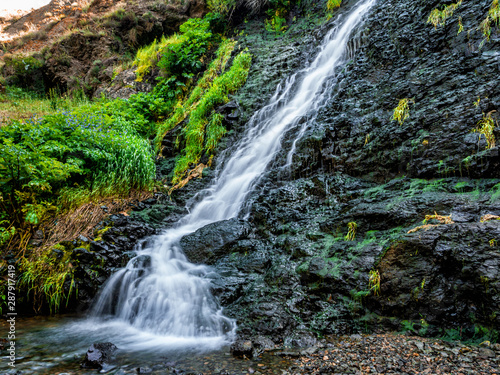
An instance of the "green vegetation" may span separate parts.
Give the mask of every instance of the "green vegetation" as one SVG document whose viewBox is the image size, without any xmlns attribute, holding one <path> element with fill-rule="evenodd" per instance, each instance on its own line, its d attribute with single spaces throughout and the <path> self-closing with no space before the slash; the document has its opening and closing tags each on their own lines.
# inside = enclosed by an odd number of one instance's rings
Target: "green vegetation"
<svg viewBox="0 0 500 375">
<path fill-rule="evenodd" d="M 35 306 L 41 307 L 41 299 L 45 298 L 52 313 L 58 311 L 61 305 L 64 300 L 68 301 L 74 287 L 74 281 L 73 268 L 70 262 L 70 257 L 71 253 L 65 251 L 64 247 L 57 245 L 52 248 L 37 252 L 32 258 L 21 258 L 20 269 L 22 271 L 18 286 L 27 288 L 28 292 L 28 297 L 33 296 Z M 63 289 L 66 281 L 70 284 L 67 292 Z"/>
<path fill-rule="evenodd" d="M 369 287 L 372 292 L 373 290 L 374 295 L 378 296 L 380 293 L 380 274 L 378 270 L 371 270 L 369 273 Z"/>
<path fill-rule="evenodd" d="M 188 168 L 199 161 L 204 146 L 205 151 L 209 152 L 214 149 L 215 145 L 225 132 L 221 124 L 221 117 L 212 113 L 216 106 L 223 104 L 229 101 L 227 94 L 235 92 L 238 88 L 242 86 L 246 80 L 251 61 L 251 55 L 245 52 L 243 52 L 236 56 L 230 69 L 225 73 L 213 81 L 211 86 L 202 97 L 199 103 L 192 112 L 188 123 L 184 130 L 186 137 L 186 144 L 184 155 L 177 161 L 173 183 L 179 182 L 185 174 Z M 206 127 L 206 141 L 203 134 Z"/>
<path fill-rule="evenodd" d="M 392 120 L 397 121 L 398 121 L 400 127 L 409 116 L 409 103 L 414 101 L 413 100 L 408 98 L 404 98 L 399 101 L 398 106 L 394 109 L 393 113 Z"/>
<path fill-rule="evenodd" d="M 479 27 L 485 37 L 485 41 L 489 41 L 491 34 L 491 24 L 496 22 L 497 27 L 500 27 L 500 5 L 499 0 L 493 0 L 489 10 L 487 16 L 481 23 Z M 484 40 L 481 45 L 481 47 L 484 43 Z"/>
<path fill-rule="evenodd" d="M 446 20 L 451 17 L 456 9 L 462 4 L 462 0 L 460 0 L 456 3 L 453 3 L 449 5 L 444 6 L 442 10 L 437 9 L 437 8 L 433 10 L 430 14 L 428 18 L 427 23 L 431 23 L 436 29 L 438 25 L 439 26 L 443 26 L 446 24 Z"/>
<path fill-rule="evenodd" d="M 495 138 L 494 133 L 495 123 L 492 117 L 492 112 L 487 114 L 483 114 L 483 118 L 479 121 L 476 128 L 471 131 L 476 132 L 484 135 L 486 139 L 487 143 L 486 149 L 489 149 L 495 147 Z"/>
<path fill-rule="evenodd" d="M 348 232 L 344 238 L 347 241 L 352 241 L 355 239 L 357 227 L 357 223 L 353 222 L 349 222 L 348 225 Z"/>
<path fill-rule="evenodd" d="M 327 3 L 327 10 L 330 11 L 335 10 L 333 9 L 339 8 L 342 2 L 342 0 L 328 0 Z"/>
<path fill-rule="evenodd" d="M 154 68 L 158 62 L 158 57 L 161 51 L 163 51 L 168 45 L 172 44 L 176 44 L 180 42 L 180 36 L 176 34 L 167 39 L 164 35 L 158 43 L 155 38 L 154 42 L 149 45 L 143 47 L 138 50 L 134 59 L 133 64 L 137 67 L 136 71 L 137 81 L 141 82 L 146 74 L 150 72 L 152 68 Z"/>
<path fill-rule="evenodd" d="M 58 206 L 58 199 L 65 195 L 71 195 L 73 191 L 85 190 L 88 196 L 107 196 L 119 194 L 127 194 L 132 189 L 146 189 L 151 186 L 155 169 L 149 142 L 141 137 L 135 123 L 131 123 L 130 114 L 115 112 L 116 105 L 107 105 L 103 103 L 81 106 L 72 112 L 60 112 L 40 118 L 35 117 L 24 121 L 15 121 L 8 126 L 0 128 L 0 177 L 1 185 L 0 218 L 8 222 L 7 228 L 15 228 L 19 234 L 29 232 L 48 217 L 67 208 Z"/>
<path fill-rule="evenodd" d="M 83 104 L 89 104 L 88 99 L 83 95 L 82 91 L 74 91 L 71 95 L 57 96 L 46 95 L 28 91 L 12 86 L 7 86 L 5 94 L 0 94 L 0 125 L 9 121 L 23 119 L 27 119 L 35 115 L 42 116 L 49 114 L 57 110 L 64 110 L 69 111 Z"/>
</svg>

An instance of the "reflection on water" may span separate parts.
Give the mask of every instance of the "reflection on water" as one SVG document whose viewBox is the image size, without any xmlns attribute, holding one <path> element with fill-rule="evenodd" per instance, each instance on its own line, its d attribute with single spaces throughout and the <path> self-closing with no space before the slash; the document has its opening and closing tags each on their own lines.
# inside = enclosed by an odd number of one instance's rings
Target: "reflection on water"
<svg viewBox="0 0 500 375">
<path fill-rule="evenodd" d="M 43 375 L 98 374 L 98 370 L 85 370 L 80 368 L 80 364 L 88 348 L 92 343 L 110 341 L 108 337 L 113 337 L 113 342 L 118 348 L 114 362 L 103 373 L 118 375 L 137 374 L 137 369 L 142 368 L 150 374 L 225 374 L 250 374 L 257 370 L 263 374 L 281 374 L 290 364 L 279 357 L 267 354 L 254 360 L 244 360 L 235 358 L 230 355 L 228 346 L 219 347 L 224 344 L 217 340 L 206 339 L 202 346 L 199 339 L 180 339 L 176 337 L 158 336 L 134 330 L 128 324 L 110 323 L 105 324 L 107 330 L 103 329 L 104 323 L 97 324 L 89 320 L 72 316 L 60 316 L 58 317 L 45 317 L 19 318 L 16 323 L 16 369 L 9 368 L 7 353 L 3 350 L 0 365 L 0 374 L 39 374 Z M 1 329 L 5 334 L 8 328 L 6 322 L 2 320 Z M 199 351 L 201 346 L 205 351 Z"/>
</svg>

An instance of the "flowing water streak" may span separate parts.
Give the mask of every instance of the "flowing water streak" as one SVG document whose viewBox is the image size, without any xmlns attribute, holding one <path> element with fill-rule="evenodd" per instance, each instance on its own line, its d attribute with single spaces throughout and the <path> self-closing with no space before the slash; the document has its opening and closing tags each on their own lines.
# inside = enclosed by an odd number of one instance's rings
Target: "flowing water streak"
<svg viewBox="0 0 500 375">
<path fill-rule="evenodd" d="M 210 270 L 207 266 L 191 264 L 185 256 L 179 244 L 181 238 L 211 223 L 236 217 L 239 213 L 246 197 L 281 147 L 281 140 L 286 131 L 296 128 L 303 117 L 310 115 L 323 102 L 328 87 L 324 84 L 334 73 L 336 67 L 343 62 L 350 34 L 376 0 L 365 0 L 348 15 L 340 27 L 333 29 L 326 35 L 319 54 L 309 67 L 290 77 L 281 93 L 277 90 L 270 103 L 255 114 L 249 122 L 247 132 L 230 157 L 223 165 L 212 185 L 201 194 L 203 198 L 195 204 L 190 213 L 180 220 L 173 229 L 166 230 L 163 234 L 152 238 L 149 245 L 138 252 L 137 256 L 128 263 L 127 267 L 114 274 L 107 283 L 91 311 L 94 317 L 110 316 L 114 318 L 110 325 L 123 323 L 141 332 L 184 342 L 192 339 L 193 343 L 202 344 L 203 340 L 222 339 L 235 328 L 235 322 L 222 314 L 222 310 L 210 292 L 210 279 L 206 277 Z M 290 152 L 294 152 L 295 144 Z M 302 128 L 299 137 L 303 134 Z"/>
</svg>

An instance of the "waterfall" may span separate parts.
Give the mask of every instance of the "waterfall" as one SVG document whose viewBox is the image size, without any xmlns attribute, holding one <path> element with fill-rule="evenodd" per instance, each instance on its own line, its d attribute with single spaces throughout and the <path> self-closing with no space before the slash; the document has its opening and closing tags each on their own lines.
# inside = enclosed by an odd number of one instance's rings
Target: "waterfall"
<svg viewBox="0 0 500 375">
<path fill-rule="evenodd" d="M 189 214 L 184 217 L 172 228 L 150 239 L 147 246 L 137 251 L 137 256 L 109 279 L 93 306 L 91 313 L 93 317 L 112 317 L 104 323 L 110 325 L 119 323 L 154 336 L 168 337 L 172 340 L 200 343 L 205 339 L 224 339 L 236 329 L 235 321 L 223 315 L 221 307 L 210 291 L 209 266 L 190 264 L 179 245 L 181 238 L 211 223 L 237 217 L 247 196 L 280 149 L 283 136 L 288 131 L 293 131 L 296 137 L 288 156 L 287 164 L 291 163 L 296 142 L 305 132 L 304 118 L 313 116 L 324 102 L 329 90 L 328 82 L 334 78 L 335 71 L 344 61 L 351 32 L 360 22 L 376 0 L 365 0 L 351 11 L 340 24 L 332 29 L 325 37 L 318 55 L 308 67 L 289 77 L 283 88 L 279 87 L 267 106 L 256 112 L 249 122 L 245 134 L 225 163 L 216 172 L 216 177 L 209 188 L 199 194 L 203 198 L 192 207 Z"/>
</svg>

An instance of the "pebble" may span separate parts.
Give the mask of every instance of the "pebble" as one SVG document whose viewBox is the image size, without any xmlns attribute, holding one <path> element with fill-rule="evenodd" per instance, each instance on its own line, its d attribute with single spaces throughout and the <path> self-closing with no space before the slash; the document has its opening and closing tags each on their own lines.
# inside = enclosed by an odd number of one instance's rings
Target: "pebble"
<svg viewBox="0 0 500 375">
<path fill-rule="evenodd" d="M 365 335 L 358 337 L 341 336 L 329 342 L 327 351 L 320 351 L 315 354 L 298 358 L 290 358 L 294 364 L 288 370 L 287 375 L 312 374 L 339 374 L 347 373 L 358 374 L 395 373 L 404 375 L 417 373 L 426 374 L 500 374 L 500 349 L 497 345 L 488 345 L 488 347 L 477 347 L 447 342 L 441 340 L 390 334 L 381 334 L 377 335 Z"/>
</svg>

